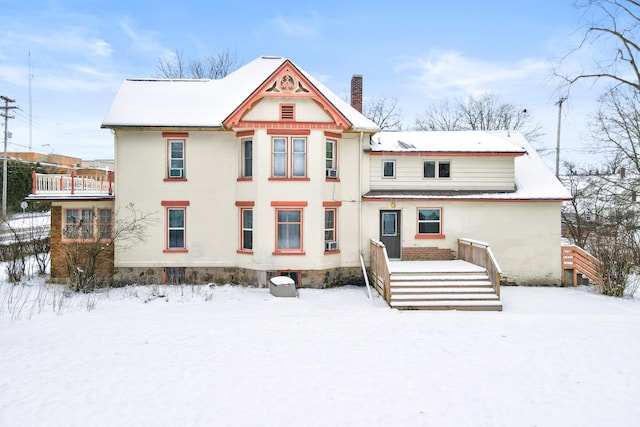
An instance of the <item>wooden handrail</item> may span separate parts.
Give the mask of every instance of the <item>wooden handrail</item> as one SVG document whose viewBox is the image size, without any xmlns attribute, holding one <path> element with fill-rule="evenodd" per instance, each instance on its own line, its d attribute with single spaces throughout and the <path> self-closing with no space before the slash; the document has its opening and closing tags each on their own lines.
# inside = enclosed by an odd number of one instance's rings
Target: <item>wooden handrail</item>
<svg viewBox="0 0 640 427">
<path fill-rule="evenodd" d="M 577 275 L 581 274 L 585 276 L 594 283 L 599 284 L 603 283 L 600 274 L 600 261 L 588 252 L 576 245 L 562 245 L 561 257 L 562 271 L 562 279 L 564 279 L 564 271 L 568 269 L 573 269 L 573 286 L 577 286 Z"/>
<path fill-rule="evenodd" d="M 460 259 L 485 268 L 497 295 L 500 296 L 500 284 L 502 271 L 491 249 L 489 244 L 485 242 L 467 238 L 458 238 L 458 259 Z"/>
<path fill-rule="evenodd" d="M 380 294 L 382 294 L 384 298 L 387 302 L 390 302 L 390 265 L 385 245 L 382 242 L 372 239 L 370 241 L 370 268 L 374 285 Z"/>
</svg>

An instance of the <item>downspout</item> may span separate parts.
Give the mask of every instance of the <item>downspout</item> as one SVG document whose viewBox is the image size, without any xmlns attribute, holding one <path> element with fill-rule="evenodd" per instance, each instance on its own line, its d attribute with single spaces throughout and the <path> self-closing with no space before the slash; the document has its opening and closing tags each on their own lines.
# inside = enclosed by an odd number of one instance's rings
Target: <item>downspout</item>
<svg viewBox="0 0 640 427">
<path fill-rule="evenodd" d="M 358 175 L 359 173 L 358 204 L 358 230 L 359 254 L 363 254 L 362 239 L 362 161 L 363 151 L 362 147 L 363 135 L 363 130 L 360 133 L 360 138 L 358 150 L 359 150 Z"/>
</svg>

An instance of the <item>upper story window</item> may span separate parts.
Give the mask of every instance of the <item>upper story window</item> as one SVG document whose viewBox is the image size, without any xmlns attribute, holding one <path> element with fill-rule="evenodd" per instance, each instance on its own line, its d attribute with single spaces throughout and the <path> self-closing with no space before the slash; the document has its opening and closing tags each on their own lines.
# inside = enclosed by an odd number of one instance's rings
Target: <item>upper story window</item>
<svg viewBox="0 0 640 427">
<path fill-rule="evenodd" d="M 382 167 L 382 177 L 385 178 L 395 178 L 396 176 L 396 164 L 395 160 L 383 160 Z"/>
<path fill-rule="evenodd" d="M 253 173 L 252 168 L 253 170 L 253 148 L 252 139 L 242 139 L 242 178 L 251 178 Z"/>
<path fill-rule="evenodd" d="M 326 176 L 328 178 L 337 178 L 337 145 L 336 141 L 332 140 L 326 140 L 325 144 L 326 148 L 325 150 Z"/>
<path fill-rule="evenodd" d="M 307 142 L 306 138 L 294 137 L 275 137 L 272 141 L 272 177 L 277 178 L 306 178 L 307 174 L 307 152 L 306 148 Z"/>
<path fill-rule="evenodd" d="M 168 139 L 168 178 L 175 179 L 185 178 L 185 140 L 181 139 Z"/>
<path fill-rule="evenodd" d="M 441 161 L 424 161 L 424 178 L 450 178 L 450 170 L 451 162 L 447 160 L 448 161 L 439 160 Z"/>
</svg>

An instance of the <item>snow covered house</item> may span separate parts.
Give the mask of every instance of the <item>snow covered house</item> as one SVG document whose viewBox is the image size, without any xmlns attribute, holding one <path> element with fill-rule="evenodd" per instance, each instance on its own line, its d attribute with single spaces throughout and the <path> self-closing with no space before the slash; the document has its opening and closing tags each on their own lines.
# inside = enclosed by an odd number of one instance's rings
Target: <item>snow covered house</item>
<svg viewBox="0 0 640 427">
<path fill-rule="evenodd" d="M 117 173 L 109 199 L 95 199 L 95 207 L 110 206 L 115 216 L 128 215 L 125 207 L 133 202 L 138 210 L 156 213 L 157 221 L 149 226 L 144 240 L 125 250 L 116 244 L 114 256 L 115 280 L 174 282 L 230 282 L 264 286 L 273 275 L 289 275 L 301 286 L 319 287 L 362 282 L 361 256 L 369 266 L 371 243 L 383 242 L 391 260 L 453 260 L 461 254 L 460 239 L 488 241 L 502 268 L 503 280 L 524 284 L 560 284 L 560 205 L 568 194 L 520 133 L 512 132 L 380 132 L 377 125 L 362 115 L 362 77 L 353 76 L 351 106 L 290 60 L 280 57 L 260 57 L 220 80 L 180 80 L 134 79 L 124 81 L 101 127 L 113 130 Z M 72 212 L 94 202 L 69 198 L 59 202 L 60 209 L 53 212 L 65 228 Z"/>
</svg>

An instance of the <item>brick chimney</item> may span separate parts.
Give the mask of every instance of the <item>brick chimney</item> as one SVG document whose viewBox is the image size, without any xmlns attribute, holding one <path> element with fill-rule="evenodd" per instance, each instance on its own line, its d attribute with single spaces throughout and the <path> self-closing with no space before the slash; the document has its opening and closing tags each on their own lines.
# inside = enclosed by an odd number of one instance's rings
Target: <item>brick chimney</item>
<svg viewBox="0 0 640 427">
<path fill-rule="evenodd" d="M 353 74 L 351 81 L 351 106 L 362 114 L 362 101 L 363 91 L 362 82 L 363 78 L 361 74 Z"/>
</svg>

